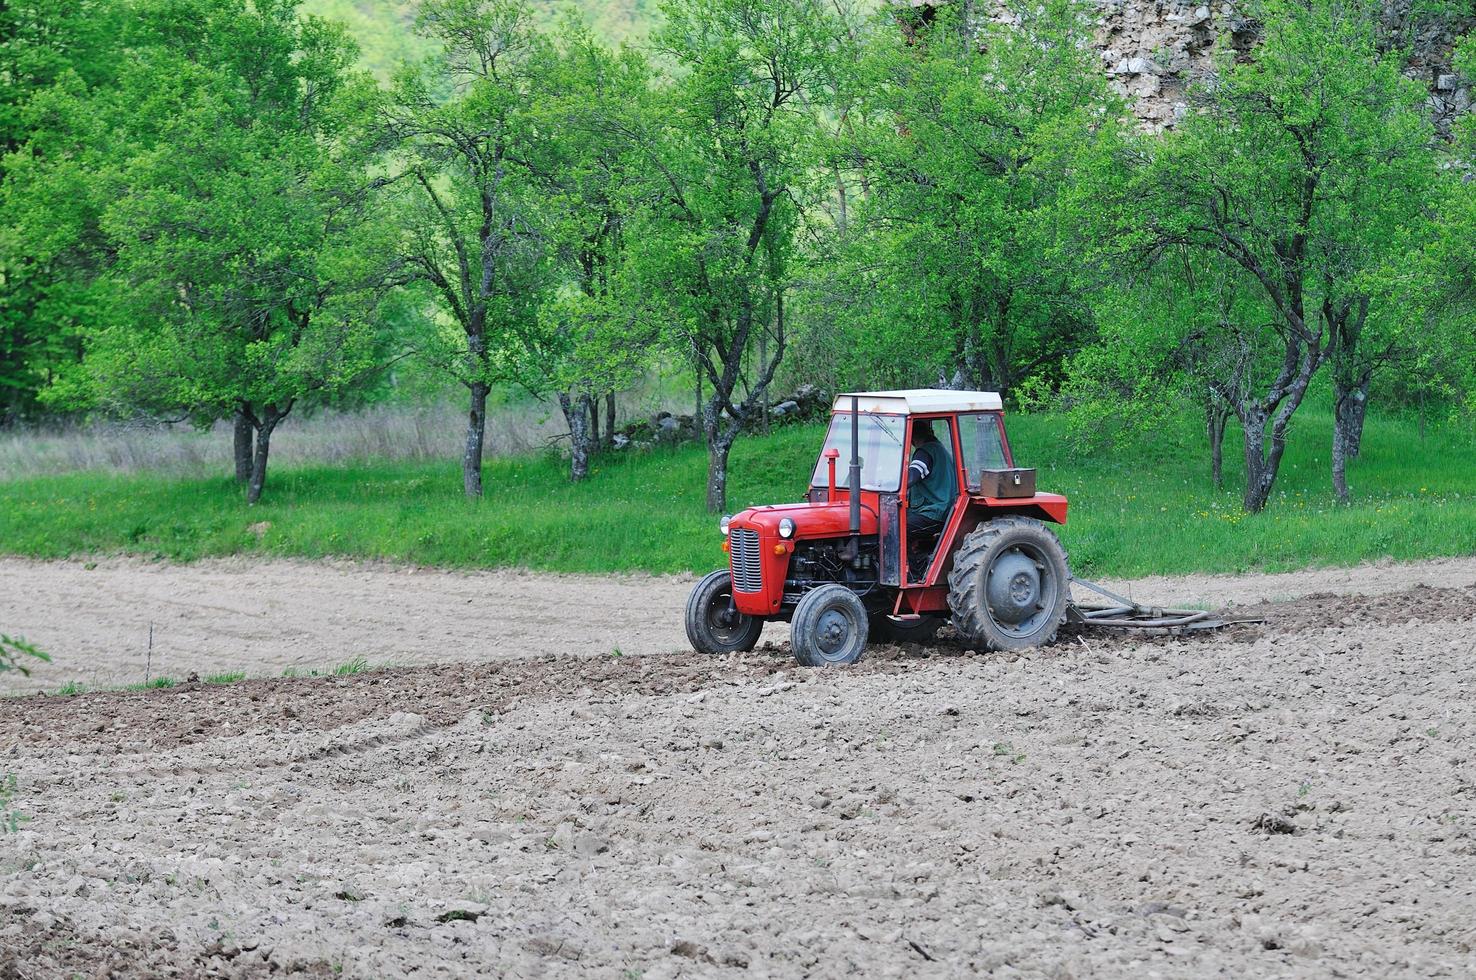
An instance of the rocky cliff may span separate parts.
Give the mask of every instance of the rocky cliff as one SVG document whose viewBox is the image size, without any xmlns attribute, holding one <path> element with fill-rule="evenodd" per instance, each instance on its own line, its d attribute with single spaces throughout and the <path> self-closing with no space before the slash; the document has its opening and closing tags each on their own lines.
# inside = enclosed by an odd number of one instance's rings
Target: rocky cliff
<svg viewBox="0 0 1476 980">
<path fill-rule="evenodd" d="M 1097 41 L 1104 67 L 1115 89 L 1128 98 L 1145 126 L 1156 129 L 1172 126 L 1187 109 L 1186 88 L 1212 69 L 1216 53 L 1229 45 L 1235 58 L 1248 57 L 1258 37 L 1259 25 L 1228 3 L 1206 4 L 1168 0 L 1098 0 Z M 1468 81 L 1457 76 L 1450 59 L 1457 37 L 1471 26 L 1469 19 L 1429 23 L 1415 28 L 1400 26 L 1408 33 L 1412 51 L 1408 73 L 1426 83 L 1431 92 L 1431 109 L 1438 126 L 1447 127 L 1453 116 L 1470 108 L 1472 95 Z M 1401 17 L 1398 0 L 1391 0 L 1389 17 Z"/>
<path fill-rule="evenodd" d="M 1180 2 L 1176 0 L 1092 0 L 1096 9 L 1095 38 L 1104 70 L 1115 90 L 1127 98 L 1145 127 L 1156 131 L 1173 126 L 1188 109 L 1190 88 L 1213 70 L 1217 54 L 1248 58 L 1259 36 L 1260 25 L 1230 3 Z M 1470 109 L 1472 98 L 1471 83 L 1454 72 L 1451 61 L 1456 40 L 1476 25 L 1476 17 L 1452 18 L 1411 26 L 1410 0 L 1385 0 L 1385 16 L 1407 41 L 1412 52 L 1408 72 L 1429 86 L 1432 115 L 1443 130 L 1455 116 Z M 1008 0 L 995 0 L 993 17 L 1008 22 L 1014 18 Z M 955 0 L 901 0 L 907 7 L 922 8 L 941 6 Z M 989 9 L 984 3 L 960 0 L 974 12 Z"/>
</svg>

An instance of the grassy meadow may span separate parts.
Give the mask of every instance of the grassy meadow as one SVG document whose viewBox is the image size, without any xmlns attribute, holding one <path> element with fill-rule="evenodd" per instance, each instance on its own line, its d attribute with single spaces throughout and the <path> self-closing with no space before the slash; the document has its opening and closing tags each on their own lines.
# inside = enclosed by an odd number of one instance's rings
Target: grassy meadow
<svg viewBox="0 0 1476 980">
<path fill-rule="evenodd" d="M 722 561 L 715 519 L 703 510 L 705 452 L 696 446 L 614 454 L 600 458 L 584 485 L 568 484 L 564 461 L 552 452 L 495 459 L 486 468 L 487 498 L 477 503 L 462 499 L 457 463 L 408 460 L 274 468 L 263 503 L 248 509 L 230 479 L 98 472 L 29 477 L 0 482 L 0 552 L 47 558 L 125 553 L 180 561 L 237 554 L 311 558 L 338 556 L 465 568 L 512 566 L 568 572 L 703 571 Z M 1073 503 L 1063 538 L 1078 574 L 1110 576 L 1265 570 L 1476 553 L 1476 438 L 1469 427 L 1430 427 L 1422 434 L 1412 419 L 1371 417 L 1362 454 L 1351 469 L 1354 503 L 1338 507 L 1329 492 L 1327 415 L 1308 406 L 1294 431 L 1273 503 L 1262 515 L 1243 515 L 1238 504 L 1239 442 L 1227 435 L 1225 491 L 1211 488 L 1203 436 L 1190 415 L 1131 444 L 1087 455 L 1070 453 L 1059 418 L 1013 414 L 1008 422 L 1018 463 L 1038 467 L 1040 488 L 1066 493 Z M 739 441 L 732 458 L 730 508 L 799 499 L 823 435 L 818 426 L 798 426 Z"/>
</svg>

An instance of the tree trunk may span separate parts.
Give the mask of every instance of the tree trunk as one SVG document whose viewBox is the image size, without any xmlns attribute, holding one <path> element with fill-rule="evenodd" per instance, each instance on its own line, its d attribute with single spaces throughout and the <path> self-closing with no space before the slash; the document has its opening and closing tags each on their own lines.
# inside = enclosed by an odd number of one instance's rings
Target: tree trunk
<svg viewBox="0 0 1476 980">
<path fill-rule="evenodd" d="M 728 461 L 733 435 L 721 435 L 709 433 L 708 444 L 709 462 L 706 493 L 706 504 L 709 512 L 719 514 L 726 511 L 726 488 Z"/>
<path fill-rule="evenodd" d="M 770 434 L 769 402 L 767 389 L 765 389 L 760 401 L 761 423 L 761 432 L 765 435 Z M 767 364 L 767 332 L 761 329 L 759 335 L 758 349 L 760 366 Z M 776 296 L 776 302 L 782 303 L 782 299 Z"/>
<path fill-rule="evenodd" d="M 846 186 L 839 168 L 837 166 L 835 173 L 836 198 L 838 206 L 836 230 L 842 239 L 846 236 L 848 229 L 848 196 Z"/>
<path fill-rule="evenodd" d="M 1212 477 L 1214 487 L 1218 490 L 1223 488 L 1223 440 L 1230 412 L 1228 407 L 1219 399 L 1212 396 L 1206 405 L 1206 424 L 1211 453 Z"/>
<path fill-rule="evenodd" d="M 1265 454 L 1266 426 L 1266 415 L 1261 412 L 1250 412 L 1242 421 L 1244 433 L 1244 454 L 1246 474 L 1246 484 L 1243 499 L 1244 510 L 1249 513 L 1259 513 L 1266 506 L 1276 475 L 1274 466 Z"/>
<path fill-rule="evenodd" d="M 463 459 L 464 492 L 467 497 L 480 498 L 483 492 L 482 470 L 486 421 L 486 403 L 490 387 L 479 380 L 470 384 L 470 406 Z"/>
<path fill-rule="evenodd" d="M 234 429 L 233 452 L 235 464 L 235 480 L 240 485 L 245 486 L 250 482 L 253 468 L 253 453 L 254 429 L 251 418 L 245 409 L 239 409 L 234 416 Z"/>
<path fill-rule="evenodd" d="M 616 409 L 615 394 L 612 390 L 605 395 L 605 428 L 603 438 L 603 445 L 607 448 L 613 448 L 614 442 Z"/>
<path fill-rule="evenodd" d="M 1340 381 L 1335 381 L 1334 425 L 1332 443 L 1332 479 L 1337 500 L 1341 503 L 1349 502 L 1349 491 L 1346 478 L 1347 460 L 1358 457 L 1361 446 L 1361 438 L 1368 400 L 1369 378 L 1365 376 L 1360 383 L 1347 385 Z"/>
<path fill-rule="evenodd" d="M 708 434 L 704 419 L 702 368 L 694 355 L 695 397 L 695 403 L 693 419 L 694 426 L 700 427 L 699 431 L 703 433 L 704 440 L 707 440 Z"/>
<path fill-rule="evenodd" d="M 1295 389 L 1273 414 L 1263 403 L 1241 408 L 1237 413 L 1243 430 L 1246 471 L 1246 486 L 1243 502 L 1246 513 L 1258 513 L 1264 509 L 1269 500 L 1286 447 L 1286 429 L 1305 392 L 1307 382 L 1310 378 L 1310 371 L 1299 382 Z"/>
<path fill-rule="evenodd" d="M 594 412 L 594 400 L 589 394 L 580 394 L 577 399 L 571 398 L 567 392 L 559 392 L 558 400 L 570 432 L 571 448 L 571 462 L 570 477 L 572 482 L 580 482 L 588 476 L 592 437 L 591 418 Z"/>
<path fill-rule="evenodd" d="M 598 443 L 601 430 L 600 419 L 600 400 L 596 397 L 582 396 L 582 400 L 588 402 L 589 442 L 593 444 Z"/>
<path fill-rule="evenodd" d="M 290 409 L 279 411 L 273 406 L 264 407 L 256 432 L 255 445 L 246 500 L 248 505 L 256 505 L 262 494 L 267 472 L 271 438 L 274 430 Z"/>
<path fill-rule="evenodd" d="M 1337 501 L 1346 504 L 1349 499 L 1346 470 L 1348 460 L 1358 456 L 1374 364 L 1391 352 L 1371 356 L 1360 348 L 1361 335 L 1367 321 L 1369 299 L 1361 296 L 1356 304 L 1345 303 L 1341 308 L 1324 303 L 1324 318 L 1331 326 L 1330 348 L 1332 364 L 1334 402 L 1334 421 L 1331 458 L 1332 480 Z"/>
</svg>

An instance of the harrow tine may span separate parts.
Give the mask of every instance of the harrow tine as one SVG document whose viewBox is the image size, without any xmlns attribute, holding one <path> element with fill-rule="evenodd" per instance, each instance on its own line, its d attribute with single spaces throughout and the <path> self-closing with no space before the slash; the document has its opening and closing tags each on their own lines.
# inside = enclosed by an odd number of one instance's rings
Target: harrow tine
<svg viewBox="0 0 1476 980">
<path fill-rule="evenodd" d="M 1262 621 L 1254 618 L 1227 620 L 1216 617 L 1210 612 L 1202 610 L 1144 606 L 1094 583 L 1073 577 L 1071 582 L 1113 601 L 1115 605 L 1085 605 L 1072 601 L 1067 610 L 1069 620 L 1080 625 L 1111 628 L 1174 631 L 1214 629 L 1236 624 Z"/>
</svg>

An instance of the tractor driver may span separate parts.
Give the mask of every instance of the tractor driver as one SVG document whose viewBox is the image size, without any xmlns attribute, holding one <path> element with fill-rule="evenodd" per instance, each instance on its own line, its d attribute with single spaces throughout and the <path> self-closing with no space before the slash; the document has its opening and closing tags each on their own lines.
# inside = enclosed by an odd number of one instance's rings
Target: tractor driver
<svg viewBox="0 0 1476 980">
<path fill-rule="evenodd" d="M 947 447 L 934 435 L 931 419 L 913 421 L 913 450 L 908 469 L 907 522 L 909 537 L 913 540 L 939 533 L 958 493 L 953 462 Z"/>
</svg>

